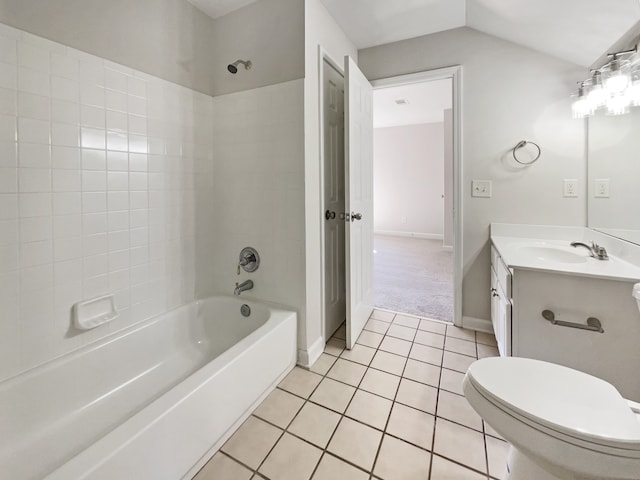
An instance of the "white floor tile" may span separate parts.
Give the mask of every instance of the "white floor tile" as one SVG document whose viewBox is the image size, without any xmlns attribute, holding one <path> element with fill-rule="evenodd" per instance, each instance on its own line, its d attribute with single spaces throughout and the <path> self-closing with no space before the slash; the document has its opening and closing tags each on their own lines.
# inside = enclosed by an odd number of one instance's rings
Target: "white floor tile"
<svg viewBox="0 0 640 480">
<path fill-rule="evenodd" d="M 428 413 L 434 414 L 436 409 L 437 393 L 437 389 L 433 387 L 403 378 L 399 387 L 396 401 Z"/>
<path fill-rule="evenodd" d="M 325 375 L 333 365 L 336 360 L 335 356 L 324 353 L 323 352 L 316 362 L 310 367 L 310 371 L 321 375 Z"/>
<path fill-rule="evenodd" d="M 390 400 L 370 393 L 362 390 L 357 390 L 345 414 L 354 419 L 380 430 L 384 430 L 390 413 L 393 402 Z"/>
<path fill-rule="evenodd" d="M 353 349 L 350 350 L 346 349 L 342 352 L 341 357 L 347 360 L 361 364 L 365 365 L 369 365 L 374 356 L 376 352 L 376 349 L 362 345 L 356 344 Z"/>
<path fill-rule="evenodd" d="M 337 458 L 330 454 L 326 453 L 322 458 L 314 476 L 313 475 L 313 480 L 368 480 L 370 475 Z"/>
<path fill-rule="evenodd" d="M 254 469 L 257 469 L 283 432 L 279 429 L 253 416 L 247 419 L 226 443 L 222 447 L 223 452 L 249 466 Z"/>
<path fill-rule="evenodd" d="M 423 480 L 428 478 L 431 453 L 385 434 L 379 453 L 374 470 L 374 474 L 386 480 Z"/>
<path fill-rule="evenodd" d="M 408 358 L 403 374 L 403 377 L 422 383 L 437 387 L 439 386 L 441 367 Z"/>
<path fill-rule="evenodd" d="M 321 450 L 287 433 L 285 433 L 268 456 L 258 471 L 264 474 L 272 480 L 306 480 L 310 479 L 311 475 L 319 461 L 322 454 Z"/>
<path fill-rule="evenodd" d="M 393 400 L 396 394 L 400 381 L 400 377 L 395 376 L 388 373 L 369 368 L 367 371 L 359 387 L 364 390 Z"/>
<path fill-rule="evenodd" d="M 482 475 L 436 455 L 434 455 L 432 463 L 431 478 L 435 480 L 486 480 L 486 476 Z"/>
<path fill-rule="evenodd" d="M 432 446 L 435 421 L 435 416 L 416 409 L 398 403 L 394 403 L 386 432 L 425 449 L 431 450 Z"/>
<path fill-rule="evenodd" d="M 324 449 L 326 446 L 337 425 L 340 420 L 340 415 L 330 410 L 310 402 L 307 402 L 292 423 L 288 429 L 288 431 Z"/>
<path fill-rule="evenodd" d="M 353 362 L 339 358 L 327 374 L 327 377 L 346 383 L 353 386 L 358 386 L 367 369 L 367 367 L 358 363 Z"/>
<path fill-rule="evenodd" d="M 289 392 L 300 396 L 306 398 L 310 395 L 322 379 L 322 376 L 299 367 L 295 367 L 280 384 L 279 387 Z"/>
<path fill-rule="evenodd" d="M 213 457 L 193 479 L 194 480 L 247 480 L 251 478 L 253 472 L 219 451 Z"/>
<path fill-rule="evenodd" d="M 394 324 L 391 325 L 386 333 L 387 336 L 398 338 L 409 341 L 413 341 L 416 334 L 416 329 L 407 327 L 400 325 Z"/>
<path fill-rule="evenodd" d="M 282 428 L 285 429 L 303 405 L 304 399 L 279 389 L 276 389 L 255 409 L 254 414 L 259 417 Z"/>
<path fill-rule="evenodd" d="M 461 426 L 437 417 L 436 424 L 436 430 L 434 448 L 434 452 L 477 470 L 482 472 L 486 472 L 486 464 L 484 446 L 484 439 L 482 434 L 471 429 Z"/>
<path fill-rule="evenodd" d="M 382 350 L 399 355 L 407 356 L 411 349 L 412 343 L 409 341 L 387 336 L 386 335 L 379 347 Z"/>
<path fill-rule="evenodd" d="M 356 389 L 353 387 L 331 379 L 325 377 L 314 392 L 310 399 L 312 401 L 340 413 L 344 412 Z"/>
<path fill-rule="evenodd" d="M 407 359 L 406 357 L 397 355 L 379 350 L 378 350 L 373 359 L 370 365 L 371 367 L 399 376 L 403 373 Z"/>
<path fill-rule="evenodd" d="M 343 418 L 340 423 L 327 449 L 330 452 L 361 467 L 370 471 L 373 466 L 374 460 L 382 437 L 382 433 L 370 427 L 355 421 L 348 418 Z"/>
</svg>

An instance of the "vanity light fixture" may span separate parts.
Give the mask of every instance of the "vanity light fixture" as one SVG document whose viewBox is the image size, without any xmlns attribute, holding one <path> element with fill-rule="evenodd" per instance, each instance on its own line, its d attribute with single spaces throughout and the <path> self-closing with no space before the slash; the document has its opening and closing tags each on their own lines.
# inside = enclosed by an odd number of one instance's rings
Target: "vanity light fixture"
<svg viewBox="0 0 640 480">
<path fill-rule="evenodd" d="M 592 114 L 593 110 L 592 105 L 588 98 L 584 82 L 578 82 L 579 86 L 577 92 L 572 95 L 573 100 L 572 105 L 572 112 L 574 118 L 583 118 Z"/>
<path fill-rule="evenodd" d="M 593 70 L 590 78 L 579 83 L 578 91 L 572 94 L 572 112 L 574 118 L 584 118 L 600 111 L 613 115 L 628 113 L 630 105 L 640 106 L 640 59 L 637 55 L 637 46 L 630 50 L 618 52 L 608 55 L 613 58 L 598 70 Z"/>
</svg>

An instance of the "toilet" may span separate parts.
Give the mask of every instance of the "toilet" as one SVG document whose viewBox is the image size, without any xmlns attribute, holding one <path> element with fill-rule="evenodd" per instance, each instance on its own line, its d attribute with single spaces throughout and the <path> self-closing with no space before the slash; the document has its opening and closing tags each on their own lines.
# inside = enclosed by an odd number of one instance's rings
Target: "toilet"
<svg viewBox="0 0 640 480">
<path fill-rule="evenodd" d="M 463 382 L 464 393 L 469 403 L 484 420 L 510 443 L 507 461 L 507 472 L 503 480 L 576 480 L 613 479 L 640 480 L 640 405 L 625 400 L 611 384 L 590 375 L 562 366 L 532 359 L 515 357 L 492 357 L 476 361 L 469 367 Z"/>
</svg>

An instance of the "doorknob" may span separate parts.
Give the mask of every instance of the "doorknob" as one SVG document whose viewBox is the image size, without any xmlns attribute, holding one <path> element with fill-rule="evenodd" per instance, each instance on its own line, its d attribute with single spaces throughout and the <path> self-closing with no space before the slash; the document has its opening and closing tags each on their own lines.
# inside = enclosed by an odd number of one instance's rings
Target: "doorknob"
<svg viewBox="0 0 640 480">
<path fill-rule="evenodd" d="M 326 210 L 325 214 L 325 218 L 326 220 L 335 219 L 336 215 L 335 211 Z"/>
<path fill-rule="evenodd" d="M 353 222 L 355 220 L 361 220 L 362 218 L 362 214 L 360 213 L 353 213 L 352 211 L 351 216 L 351 221 Z"/>
</svg>

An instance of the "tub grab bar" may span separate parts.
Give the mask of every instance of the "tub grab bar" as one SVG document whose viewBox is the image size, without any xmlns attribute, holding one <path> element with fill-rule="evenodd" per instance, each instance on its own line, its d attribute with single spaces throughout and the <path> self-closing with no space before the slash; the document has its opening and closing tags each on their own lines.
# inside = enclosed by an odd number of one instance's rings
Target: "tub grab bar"
<svg viewBox="0 0 640 480">
<path fill-rule="evenodd" d="M 583 324 L 558 320 L 555 318 L 555 314 L 550 310 L 542 310 L 542 317 L 549 322 L 554 325 L 563 326 L 573 328 L 581 329 L 600 333 L 604 333 L 604 329 L 602 327 L 601 321 L 595 317 L 591 317 L 587 318 L 586 324 Z"/>
</svg>

